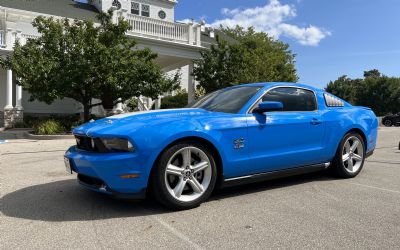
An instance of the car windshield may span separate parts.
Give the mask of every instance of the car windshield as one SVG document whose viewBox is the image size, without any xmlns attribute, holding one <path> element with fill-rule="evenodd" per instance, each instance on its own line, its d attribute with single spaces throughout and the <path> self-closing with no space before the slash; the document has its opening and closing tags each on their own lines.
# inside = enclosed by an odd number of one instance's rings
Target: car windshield
<svg viewBox="0 0 400 250">
<path fill-rule="evenodd" d="M 243 106 L 260 90 L 260 87 L 252 86 L 240 86 L 242 87 L 229 88 L 216 91 L 207 95 L 192 103 L 187 106 L 189 108 L 199 108 L 204 109 L 209 111 L 231 113 L 238 113 Z"/>
</svg>

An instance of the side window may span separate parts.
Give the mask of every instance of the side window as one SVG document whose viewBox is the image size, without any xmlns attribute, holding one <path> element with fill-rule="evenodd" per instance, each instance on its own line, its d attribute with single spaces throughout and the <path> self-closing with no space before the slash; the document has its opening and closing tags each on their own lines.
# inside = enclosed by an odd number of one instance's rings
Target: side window
<svg viewBox="0 0 400 250">
<path fill-rule="evenodd" d="M 284 107 L 283 111 L 316 111 L 317 107 L 315 95 L 312 91 L 298 88 L 288 87 L 282 87 L 280 88 L 276 88 L 269 91 L 262 99 L 262 101 L 275 101 L 282 102 Z"/>
<path fill-rule="evenodd" d="M 148 5 L 142 4 L 142 8 L 141 15 L 146 17 L 150 17 L 150 6 Z"/>
<path fill-rule="evenodd" d="M 135 2 L 131 2 L 131 14 L 138 15 L 139 15 L 139 7 L 140 7 L 139 3 Z"/>
<path fill-rule="evenodd" d="M 332 95 L 327 93 L 324 93 L 325 102 L 328 107 L 344 107 L 344 102 L 335 96 Z"/>
</svg>

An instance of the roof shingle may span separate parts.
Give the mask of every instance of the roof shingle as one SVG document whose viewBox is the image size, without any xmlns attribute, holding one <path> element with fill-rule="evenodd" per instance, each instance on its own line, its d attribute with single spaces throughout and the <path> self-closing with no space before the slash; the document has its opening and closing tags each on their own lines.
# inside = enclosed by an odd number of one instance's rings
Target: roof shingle
<svg viewBox="0 0 400 250">
<path fill-rule="evenodd" d="M 0 0 L 0 6 L 5 7 L 23 10 L 64 17 L 85 20 L 95 20 L 98 13 L 97 9 L 93 6 L 86 4 L 77 3 L 72 0 Z"/>
</svg>

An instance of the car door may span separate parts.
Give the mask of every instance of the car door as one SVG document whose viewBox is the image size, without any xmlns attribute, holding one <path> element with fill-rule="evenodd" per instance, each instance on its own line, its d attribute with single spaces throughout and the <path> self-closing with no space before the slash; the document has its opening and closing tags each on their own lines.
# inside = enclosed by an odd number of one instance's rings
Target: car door
<svg viewBox="0 0 400 250">
<path fill-rule="evenodd" d="M 317 98 L 314 91 L 308 89 L 296 87 L 276 87 L 266 92 L 262 98 L 252 107 L 247 115 L 249 152 L 250 161 L 253 171 L 258 173 L 285 169 L 296 167 L 321 163 L 322 159 L 324 130 L 325 126 L 318 108 Z M 282 102 L 284 107 L 282 111 L 269 112 L 262 114 L 254 114 L 250 112 L 262 101 L 275 101 Z"/>
</svg>

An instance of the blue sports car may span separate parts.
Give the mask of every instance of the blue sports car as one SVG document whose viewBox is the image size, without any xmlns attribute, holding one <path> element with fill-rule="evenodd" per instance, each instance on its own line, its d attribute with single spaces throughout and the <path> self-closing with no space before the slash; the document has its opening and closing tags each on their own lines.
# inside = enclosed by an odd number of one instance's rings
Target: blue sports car
<svg viewBox="0 0 400 250">
<path fill-rule="evenodd" d="M 196 207 L 206 200 L 215 188 L 323 170 L 329 168 L 341 178 L 354 178 L 362 169 L 365 158 L 372 154 L 375 148 L 377 137 L 378 120 L 371 109 L 364 107 L 356 107 L 322 90 L 305 85 L 288 83 L 258 83 L 236 86 L 220 90 L 207 95 L 182 109 L 148 111 L 118 115 L 85 124 L 73 131 L 77 144 L 69 149 L 65 155 L 66 168 L 71 173 L 76 171 L 79 184 L 95 191 L 120 197 L 139 199 L 151 194 L 161 203 L 173 209 L 186 209 Z"/>
</svg>

